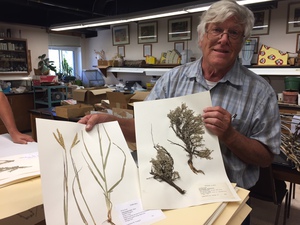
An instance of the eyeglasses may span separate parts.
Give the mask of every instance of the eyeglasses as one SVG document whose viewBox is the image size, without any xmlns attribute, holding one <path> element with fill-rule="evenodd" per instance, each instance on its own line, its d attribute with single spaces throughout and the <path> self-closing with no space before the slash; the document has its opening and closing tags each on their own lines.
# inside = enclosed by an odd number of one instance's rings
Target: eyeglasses
<svg viewBox="0 0 300 225">
<path fill-rule="evenodd" d="M 221 37 L 225 34 L 227 34 L 230 40 L 236 42 L 241 40 L 244 36 L 242 33 L 235 30 L 229 30 L 226 32 L 224 32 L 224 29 L 220 28 L 213 28 L 209 30 L 206 30 L 207 35 L 208 39 L 213 40 L 223 38 Z"/>
</svg>

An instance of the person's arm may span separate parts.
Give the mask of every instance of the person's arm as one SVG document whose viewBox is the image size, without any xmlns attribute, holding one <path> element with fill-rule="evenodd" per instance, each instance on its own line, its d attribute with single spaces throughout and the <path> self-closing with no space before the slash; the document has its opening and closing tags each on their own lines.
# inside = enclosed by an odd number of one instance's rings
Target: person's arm
<svg viewBox="0 0 300 225">
<path fill-rule="evenodd" d="M 218 137 L 220 141 L 224 143 L 235 155 L 243 161 L 248 164 L 252 164 L 257 165 L 261 167 L 267 167 L 272 163 L 274 155 L 267 147 L 260 142 L 254 139 L 249 138 L 243 135 L 233 128 L 231 124 L 231 119 L 232 115 L 224 109 L 220 107 L 210 107 L 205 109 L 203 115 L 203 120 L 205 124 L 205 127 Z"/>
<path fill-rule="evenodd" d="M 28 142 L 32 142 L 34 141 L 32 137 L 28 135 L 20 133 L 17 128 L 15 122 L 13 115 L 13 113 L 10 105 L 4 93 L 2 92 L 0 92 L 0 117 L 9 133 L 14 143 L 25 144 Z"/>
<path fill-rule="evenodd" d="M 120 118 L 109 114 L 103 113 L 99 113 L 101 114 L 94 114 L 88 115 L 79 120 L 78 123 L 85 124 L 86 124 L 86 131 L 88 131 L 92 130 L 95 125 L 99 123 L 101 123 L 113 121 L 118 121 L 119 124 L 125 138 L 128 142 L 136 142 L 135 131 L 134 119 L 130 119 Z"/>
</svg>

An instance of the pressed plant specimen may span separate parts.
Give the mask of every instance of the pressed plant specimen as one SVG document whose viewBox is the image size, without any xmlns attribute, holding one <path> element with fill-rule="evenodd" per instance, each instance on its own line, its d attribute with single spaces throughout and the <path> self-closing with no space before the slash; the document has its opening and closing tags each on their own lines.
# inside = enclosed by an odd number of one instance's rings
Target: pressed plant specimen
<svg viewBox="0 0 300 225">
<path fill-rule="evenodd" d="M 28 168 L 30 166 L 12 166 L 10 167 L 0 167 L 0 172 L 5 172 L 9 171 L 7 172 L 12 172 L 16 170 L 24 168 Z M 3 164 L 14 162 L 14 160 L 0 160 L 0 165 Z"/>
<path fill-rule="evenodd" d="M 150 174 L 154 176 L 152 177 L 160 182 L 163 181 L 167 183 L 176 189 L 179 193 L 184 194 L 185 194 L 185 191 L 183 190 L 178 186 L 174 183 L 175 180 L 180 178 L 180 176 L 178 172 L 174 170 L 174 161 L 172 157 L 168 151 L 162 146 L 158 144 L 154 144 L 154 148 L 157 150 L 156 159 L 151 158 L 150 162 L 152 163 L 151 171 Z"/>
<path fill-rule="evenodd" d="M 68 181 L 69 177 L 68 164 L 68 153 L 70 156 L 73 170 L 75 175 L 72 182 L 72 192 L 78 210 L 84 224 L 88 224 L 86 219 L 82 211 L 77 199 L 74 185 L 76 180 L 78 187 L 79 191 L 87 209 L 94 223 L 95 224 L 96 224 L 89 208 L 85 198 L 82 192 L 82 189 L 79 177 L 79 170 L 77 169 L 75 161 L 72 153 L 75 146 L 79 143 L 78 134 L 76 133 L 73 140 L 71 145 L 68 151 L 65 145 L 64 139 L 62 135 L 59 130 L 57 130 L 57 134 L 53 133 L 54 136 L 56 140 L 62 148 L 63 150 L 63 159 L 64 175 L 63 179 L 64 197 L 64 214 L 65 224 L 68 224 L 68 208 L 69 190 Z"/>
<path fill-rule="evenodd" d="M 204 127 L 201 114 L 195 115 L 193 110 L 189 109 L 185 103 L 182 104 L 173 110 L 170 110 L 170 113 L 166 115 L 170 120 L 170 126 L 176 135 L 183 143 L 178 143 L 168 140 L 173 144 L 178 146 L 185 150 L 188 154 L 188 164 L 191 170 L 196 174 L 200 173 L 204 174 L 204 171 L 195 168 L 193 164 L 193 159 L 198 157 L 203 158 L 210 160 L 212 159 L 211 155 L 212 151 L 204 146 L 204 141 L 203 136 L 204 132 Z"/>
<path fill-rule="evenodd" d="M 57 134 L 53 133 L 54 136 L 59 145 L 62 147 L 63 151 L 62 150 L 63 164 L 63 196 L 64 194 L 63 198 L 64 216 L 64 220 L 65 224 L 68 224 L 68 193 L 69 189 L 68 184 L 68 162 L 67 151 L 63 137 L 59 130 L 57 128 Z"/>
<path fill-rule="evenodd" d="M 111 200 L 111 195 L 114 189 L 119 185 L 122 180 L 124 176 L 125 169 L 126 163 L 126 156 L 124 151 L 117 145 L 111 141 L 110 137 L 107 132 L 104 125 L 102 125 L 104 129 L 106 137 L 108 138 L 108 145 L 107 149 L 104 149 L 103 141 L 104 137 L 102 137 L 98 125 L 97 130 L 100 149 L 99 149 L 101 164 L 99 166 L 91 155 L 83 138 L 84 147 L 88 156 L 89 161 L 85 158 L 87 165 L 95 180 L 98 184 L 102 190 L 104 195 L 107 209 L 107 219 L 101 224 L 109 224 L 113 225 L 115 224 L 112 219 L 112 210 L 113 204 Z M 109 158 L 111 151 L 117 148 L 122 153 L 124 158 L 123 160 L 122 169 L 120 173 L 120 176 L 115 183 L 109 187 L 108 181 L 112 178 L 108 174 L 107 167 Z M 115 148 L 112 145 L 112 144 L 117 147 Z"/>
</svg>

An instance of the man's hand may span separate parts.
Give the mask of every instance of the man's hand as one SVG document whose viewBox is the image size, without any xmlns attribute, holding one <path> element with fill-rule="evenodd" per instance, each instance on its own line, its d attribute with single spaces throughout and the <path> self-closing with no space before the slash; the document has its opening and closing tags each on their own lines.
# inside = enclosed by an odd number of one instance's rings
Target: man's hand
<svg viewBox="0 0 300 225">
<path fill-rule="evenodd" d="M 109 122 L 112 121 L 116 121 L 117 119 L 117 117 L 106 113 L 101 113 L 97 114 L 91 114 L 84 117 L 79 120 L 78 123 L 85 124 L 86 124 L 86 131 L 88 131 L 92 130 L 95 125 L 99 123 Z"/>
<path fill-rule="evenodd" d="M 20 144 L 27 144 L 29 142 L 34 142 L 34 139 L 30 136 L 29 135 L 18 132 L 19 133 L 11 134 L 12 141 L 15 143 Z"/>
<path fill-rule="evenodd" d="M 218 136 L 219 140 L 220 140 L 225 143 L 231 142 L 231 141 L 235 136 L 235 130 L 232 126 L 231 124 L 232 120 L 232 115 L 227 111 L 221 107 L 217 106 L 215 107 L 209 107 L 204 109 L 204 113 L 202 114 L 203 120 L 204 123 L 206 128 L 215 135 Z"/>
</svg>

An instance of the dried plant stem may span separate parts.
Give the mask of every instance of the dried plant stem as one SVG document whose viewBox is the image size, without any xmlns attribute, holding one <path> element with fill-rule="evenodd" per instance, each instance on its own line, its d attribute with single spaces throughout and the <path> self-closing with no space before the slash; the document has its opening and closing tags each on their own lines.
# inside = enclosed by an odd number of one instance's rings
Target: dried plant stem
<svg viewBox="0 0 300 225">
<path fill-rule="evenodd" d="M 93 176 L 95 180 L 103 191 L 104 197 L 105 195 L 105 199 L 107 210 L 107 220 L 103 222 L 105 222 L 114 225 L 114 223 L 112 220 L 112 210 L 113 204 L 111 200 L 111 193 L 113 192 L 114 188 L 116 188 L 122 180 L 124 176 L 126 161 L 126 156 L 124 152 L 120 147 L 113 143 L 122 153 L 124 157 L 121 174 L 120 173 L 120 178 L 110 187 L 108 187 L 108 181 L 109 175 L 108 177 L 106 173 L 109 156 L 111 152 L 112 146 L 112 142 L 106 130 L 104 124 L 103 126 L 104 130 L 107 137 L 109 141 L 109 144 L 106 150 L 108 151 L 104 152 L 106 151 L 103 149 L 102 139 L 98 125 L 97 127 L 98 137 L 100 148 L 100 157 L 101 161 L 102 171 L 100 171 L 99 167 L 94 160 L 89 151 L 83 137 L 83 141 L 85 149 L 91 163 L 91 165 L 88 161 L 85 157 L 84 157 L 89 169 Z M 96 172 L 93 171 L 95 170 Z"/>
<path fill-rule="evenodd" d="M 62 152 L 63 164 L 64 171 L 63 174 L 63 201 L 64 215 L 64 219 L 65 225 L 69 224 L 68 223 L 68 160 L 66 152 L 66 149 L 63 137 L 57 128 L 57 136 L 54 132 L 53 134 L 57 142 L 59 143 L 63 150 Z"/>
<path fill-rule="evenodd" d="M 83 194 L 81 185 L 79 177 L 79 170 L 77 169 L 75 161 L 73 155 L 73 150 L 72 152 L 73 147 L 79 143 L 78 137 L 77 132 L 74 138 L 72 145 L 70 149 L 70 155 L 73 168 L 75 176 L 74 177 L 72 184 L 72 191 L 77 208 L 79 212 L 84 223 L 84 224 L 88 224 L 88 223 L 82 211 L 77 199 L 74 186 L 75 182 L 75 180 L 78 186 L 79 192 L 82 198 L 90 216 L 92 218 L 93 224 L 96 224 L 96 222 L 93 216 L 85 198 Z"/>
</svg>

